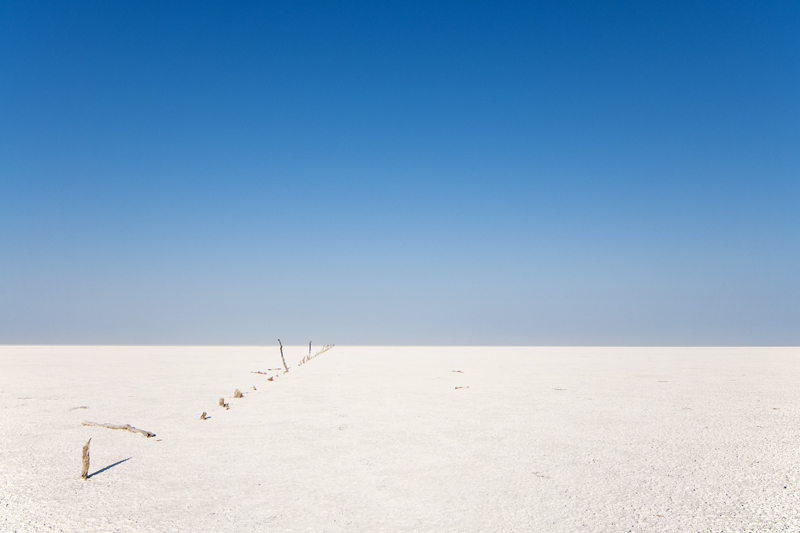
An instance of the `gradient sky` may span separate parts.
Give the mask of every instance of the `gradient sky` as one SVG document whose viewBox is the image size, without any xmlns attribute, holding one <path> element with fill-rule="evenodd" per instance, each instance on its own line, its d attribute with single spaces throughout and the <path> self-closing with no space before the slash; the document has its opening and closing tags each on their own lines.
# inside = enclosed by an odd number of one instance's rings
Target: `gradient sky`
<svg viewBox="0 0 800 533">
<path fill-rule="evenodd" d="M 9 2 L 0 6 L 0 343 L 211 344 L 335 343 L 339 344 L 800 345 L 800 6 L 799 2 L 171 2 Z"/>
</svg>

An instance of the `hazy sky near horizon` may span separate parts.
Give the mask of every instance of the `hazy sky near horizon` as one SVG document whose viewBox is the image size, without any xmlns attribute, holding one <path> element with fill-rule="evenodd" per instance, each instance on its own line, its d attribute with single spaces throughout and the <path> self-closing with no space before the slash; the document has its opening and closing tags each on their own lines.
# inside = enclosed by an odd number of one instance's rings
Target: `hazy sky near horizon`
<svg viewBox="0 0 800 533">
<path fill-rule="evenodd" d="M 0 15 L 0 343 L 257 344 L 317 342 L 323 344 L 799 345 L 800 326 L 800 2 L 85 2 L 2 2 Z"/>
</svg>

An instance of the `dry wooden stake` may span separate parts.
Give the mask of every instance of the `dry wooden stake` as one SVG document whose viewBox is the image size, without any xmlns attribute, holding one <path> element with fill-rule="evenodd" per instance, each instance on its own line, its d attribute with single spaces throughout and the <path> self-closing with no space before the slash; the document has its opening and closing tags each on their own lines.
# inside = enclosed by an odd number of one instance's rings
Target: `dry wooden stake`
<svg viewBox="0 0 800 533">
<path fill-rule="evenodd" d="M 81 479 L 87 480 L 87 478 L 90 462 L 89 450 L 91 439 L 91 437 L 83 447 L 82 452 L 82 462 Z"/>
<path fill-rule="evenodd" d="M 114 429 L 125 430 L 130 432 L 142 434 L 148 438 L 154 437 L 156 435 L 153 433 L 148 431 L 135 428 L 127 424 L 126 425 L 102 424 L 87 421 L 83 421 L 82 424 L 84 426 L 93 426 L 104 427 L 110 429 Z"/>
<path fill-rule="evenodd" d="M 285 373 L 288 373 L 289 370 L 286 364 L 284 356 L 282 349 L 282 344 L 279 338 L 278 340 L 280 348 L 280 352 L 282 359 L 283 364 L 285 371 Z"/>
</svg>

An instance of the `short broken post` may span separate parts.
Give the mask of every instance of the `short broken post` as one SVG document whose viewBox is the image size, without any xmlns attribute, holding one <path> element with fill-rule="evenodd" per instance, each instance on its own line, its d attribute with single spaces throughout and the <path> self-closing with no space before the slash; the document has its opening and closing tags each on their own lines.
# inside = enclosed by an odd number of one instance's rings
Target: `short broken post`
<svg viewBox="0 0 800 533">
<path fill-rule="evenodd" d="M 91 439 L 91 437 L 83 447 L 82 452 L 82 462 L 81 479 L 86 480 L 88 479 L 88 473 L 90 462 L 89 450 Z"/>
</svg>

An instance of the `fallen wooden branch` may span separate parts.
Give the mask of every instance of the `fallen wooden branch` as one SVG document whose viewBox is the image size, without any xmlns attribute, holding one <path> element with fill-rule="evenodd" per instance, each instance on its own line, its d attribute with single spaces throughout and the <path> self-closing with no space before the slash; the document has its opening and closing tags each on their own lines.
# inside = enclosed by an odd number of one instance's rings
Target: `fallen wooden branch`
<svg viewBox="0 0 800 533">
<path fill-rule="evenodd" d="M 135 433 L 139 433 L 143 435 L 148 438 L 154 437 L 156 435 L 153 433 L 148 431 L 135 428 L 127 424 L 126 425 L 102 424 L 87 421 L 83 421 L 82 424 L 84 426 L 91 426 L 104 427 L 110 429 L 116 429 L 129 431 Z"/>
<path fill-rule="evenodd" d="M 298 366 L 302 366 L 308 362 L 312 359 L 325 352 L 331 349 L 335 345 L 326 345 L 319 351 L 312 355 L 311 352 L 311 343 L 309 343 L 309 351 L 308 355 L 303 357 Z"/>
<path fill-rule="evenodd" d="M 315 353 L 311 358 L 317 357 L 319 355 L 333 348 L 334 347 L 333 343 L 332 345 L 324 345 L 322 349 Z"/>
<path fill-rule="evenodd" d="M 82 452 L 82 462 L 81 479 L 86 480 L 89 468 L 89 449 L 91 438 L 87 442 L 83 447 Z"/>
</svg>

